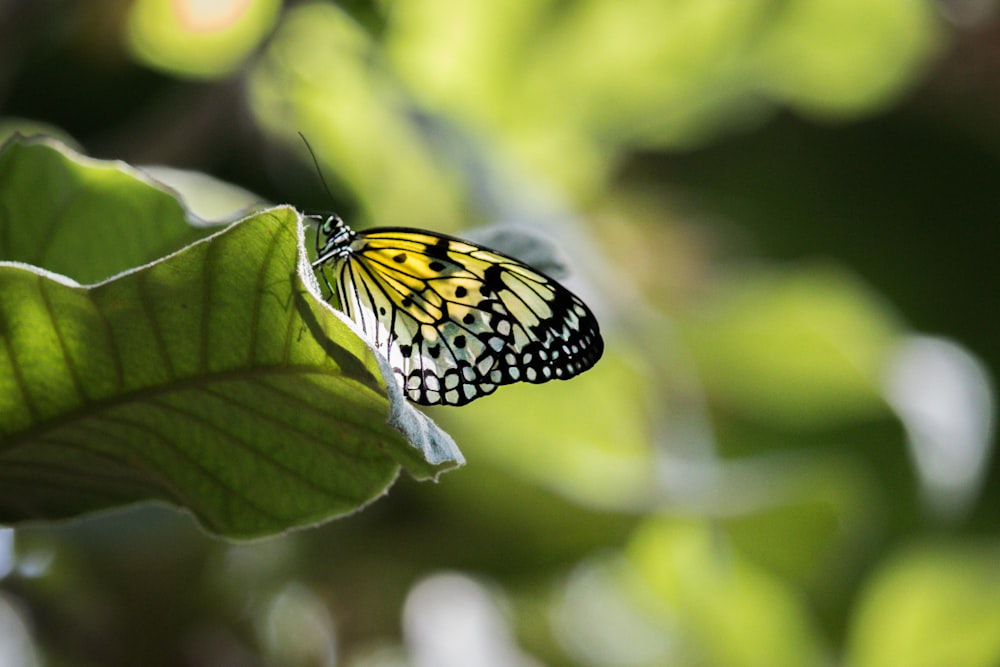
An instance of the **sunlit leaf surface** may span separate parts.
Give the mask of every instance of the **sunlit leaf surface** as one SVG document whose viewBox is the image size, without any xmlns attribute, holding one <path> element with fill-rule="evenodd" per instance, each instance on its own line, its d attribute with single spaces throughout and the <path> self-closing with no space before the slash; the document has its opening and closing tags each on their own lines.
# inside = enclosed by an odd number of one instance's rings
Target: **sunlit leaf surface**
<svg viewBox="0 0 1000 667">
<path fill-rule="evenodd" d="M 266 210 L 165 258 L 88 288 L 42 268 L 10 263 L 0 264 L 0 515 L 5 522 L 61 518 L 143 500 L 161 500 L 188 509 L 210 530 L 234 537 L 252 537 L 322 520 L 355 510 L 383 492 L 404 464 L 418 477 L 432 476 L 436 469 L 388 423 L 390 409 L 379 361 L 365 343 L 315 295 L 313 278 L 299 275 L 303 259 L 300 218 L 292 208 Z M 168 202 L 168 195 L 110 166 L 91 166 L 44 145 L 14 146 L 16 164 L 58 158 L 61 168 L 50 168 L 54 182 L 85 181 L 96 176 L 122 180 L 142 196 Z M 446 466 L 458 456 L 448 438 L 397 398 L 394 420 L 418 446 L 445 448 L 429 459 Z M 83 186 L 73 190 L 77 227 L 112 237 L 106 226 L 124 218 L 121 213 L 104 222 L 95 212 L 116 202 Z M 3 227 L 24 248 L 50 248 L 25 229 L 25 218 L 8 214 Z M 21 185 L 0 190 L 4 210 L 17 212 L 21 198 L 38 193 Z M 58 218 L 34 229 L 52 242 L 67 243 Z M 175 226 L 181 228 L 180 210 L 174 207 Z M 140 206 L 133 224 L 141 227 Z"/>
</svg>

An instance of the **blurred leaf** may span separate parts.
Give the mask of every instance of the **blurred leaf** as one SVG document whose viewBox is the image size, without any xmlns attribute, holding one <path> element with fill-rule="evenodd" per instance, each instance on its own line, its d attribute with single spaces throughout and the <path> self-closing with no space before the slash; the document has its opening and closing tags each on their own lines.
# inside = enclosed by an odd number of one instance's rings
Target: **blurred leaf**
<svg viewBox="0 0 1000 667">
<path fill-rule="evenodd" d="M 405 541 L 413 546 L 406 559 L 411 562 L 425 553 L 443 553 L 442 559 L 450 566 L 516 577 L 562 570 L 565 566 L 598 550 L 618 546 L 626 540 L 637 520 L 632 513 L 610 511 L 602 502 L 588 503 L 534 477 L 528 477 L 479 453 L 475 448 L 476 439 L 462 439 L 464 451 L 467 444 L 472 445 L 471 460 L 474 464 L 448 479 L 430 498 L 423 494 L 412 499 L 432 511 L 435 524 L 424 525 Z"/>
<path fill-rule="evenodd" d="M 684 324 L 684 334 L 694 354 L 709 395 L 722 404 L 755 420 L 768 420 L 795 427 L 820 427 L 868 416 L 889 413 L 881 393 L 883 370 L 900 329 L 888 307 L 853 277 L 836 268 L 812 267 L 780 274 L 748 274 L 737 283 L 721 285 L 718 298 Z"/>
<path fill-rule="evenodd" d="M 566 279 L 570 274 L 565 255 L 552 239 L 537 233 L 529 227 L 504 224 L 493 224 L 484 226 L 469 228 L 463 232 L 462 238 L 501 252 L 519 260 L 557 280 Z"/>
<path fill-rule="evenodd" d="M 622 358 L 607 354 L 595 368 L 567 382 L 553 382 L 541 387 L 534 385 L 514 385 L 503 388 L 488 400 L 472 403 L 461 410 L 447 413 L 447 422 L 461 439 L 468 441 L 474 456 L 494 464 L 511 474 L 560 494 L 576 503 L 604 509 L 631 509 L 648 504 L 655 478 L 651 467 L 652 451 L 643 394 L 644 379 Z"/>
<path fill-rule="evenodd" d="M 805 603 L 790 586 L 747 561 L 704 522 L 668 519 L 652 519 L 639 529 L 627 552 L 635 577 L 630 583 L 637 599 L 647 601 L 649 608 L 675 623 L 679 638 L 688 644 L 687 650 L 696 658 L 687 664 L 725 665 L 729 667 L 802 667 L 827 664 L 824 649 Z"/>
<path fill-rule="evenodd" d="M 877 572 L 869 583 L 853 619 L 846 664 L 852 667 L 928 667 L 944 665 L 951 667 L 989 667 L 1000 663 L 1000 547 L 996 543 L 976 544 L 955 542 L 946 546 L 914 548 L 890 560 Z"/>
<path fill-rule="evenodd" d="M 722 2 L 702 0 L 664 3 L 657 0 L 593 0 L 571 3 L 507 1 L 486 5 L 466 4 L 459 10 L 445 0 L 417 0 L 394 7 L 385 47 L 397 70 L 426 109 L 478 131 L 484 144 L 500 147 L 496 152 L 504 159 L 513 158 L 515 171 L 529 170 L 525 180 L 542 179 L 582 198 L 590 196 L 608 176 L 618 150 L 629 143 L 686 144 L 718 124 L 717 115 L 732 116 L 734 95 L 745 90 L 747 78 L 739 67 L 746 43 L 753 37 L 766 2 Z"/>
<path fill-rule="evenodd" d="M 198 0 L 138 0 L 131 6 L 126 34 L 128 43 L 137 59 L 156 68 L 181 76 L 204 78 L 218 77 L 234 70 L 273 28 L 281 8 L 281 0 L 216 0 L 209 2 Z"/>
<path fill-rule="evenodd" d="M 184 208 L 196 219 L 188 221 L 195 225 L 198 220 L 204 220 L 208 225 L 234 221 L 248 214 L 253 210 L 265 207 L 265 203 L 259 196 L 244 189 L 222 181 L 204 173 L 161 166 L 144 166 L 139 169 L 151 178 L 173 190 L 181 201 Z"/>
<path fill-rule="evenodd" d="M 141 500 L 161 500 L 188 508 L 208 529 L 232 537 L 255 537 L 349 513 L 383 493 L 403 463 L 416 477 L 429 477 L 462 459 L 449 437 L 405 403 L 385 364 L 341 317 L 316 297 L 315 281 L 306 263 L 299 214 L 287 207 L 264 211 L 159 261 L 87 289 L 57 274 L 22 264 L 0 265 L 0 520 L 58 519 Z M 85 273 L 89 257 L 55 253 L 51 250 L 84 230 L 100 239 L 137 233 L 131 248 L 141 256 L 163 236 L 143 231 L 150 224 L 180 230 L 184 214 L 177 203 L 124 169 L 71 156 L 48 145 L 14 143 L 0 157 L 15 178 L 0 182 L 4 245 L 43 259 L 51 255 Z M 71 193 L 74 223 L 64 235 L 59 217 L 35 225 L 28 202 L 47 202 L 52 189 Z M 135 216 L 130 229 L 120 229 L 124 216 L 107 194 L 110 183 L 121 190 L 120 205 Z"/>
<path fill-rule="evenodd" d="M 361 205 L 366 218 L 380 226 L 396 225 L 434 228 L 445 231 L 456 228 L 461 218 L 455 190 L 439 160 L 429 152 L 406 92 L 398 85 L 370 36 L 346 13 L 332 4 L 312 2 L 290 9 L 261 59 L 256 63 L 248 82 L 251 108 L 259 123 L 267 130 L 295 146 L 302 145 L 296 133 L 301 131 L 308 139 L 321 163 L 332 168 L 338 180 L 330 185 L 345 187 Z"/>
<path fill-rule="evenodd" d="M 584 0 L 574 3 L 506 1 L 487 4 L 468 3 L 459 8 L 445 0 L 413 0 L 393 6 L 384 47 L 396 70 L 425 109 L 481 133 L 483 143 L 499 146 L 504 157 L 569 193 L 586 200 L 611 175 L 620 151 L 630 146 L 691 146 L 729 129 L 759 123 L 779 103 L 789 102 L 813 113 L 857 115 L 877 109 L 912 84 L 938 46 L 938 31 L 931 6 L 906 0 L 792 0 L 778 4 L 770 0 L 678 0 Z"/>
<path fill-rule="evenodd" d="M 691 0 L 665 3 L 654 0 L 589 0 L 575 4 L 553 27 L 548 41 L 536 52 L 539 62 L 526 73 L 523 91 L 529 99 L 527 107 L 551 125 L 569 108 L 574 110 L 568 116 L 584 133 L 624 144 L 684 145 L 718 126 L 720 118 L 733 117 L 731 106 L 753 85 L 744 68 L 745 58 L 763 25 L 771 4 L 765 1 Z"/>
<path fill-rule="evenodd" d="M 0 146 L 5 145 L 16 137 L 23 139 L 28 137 L 32 138 L 49 137 L 58 141 L 76 151 L 82 150 L 72 137 L 63 129 L 55 125 L 34 119 L 5 116 L 0 116 Z"/>
<path fill-rule="evenodd" d="M 852 459 L 845 453 L 826 455 L 809 449 L 800 456 L 758 457 L 754 463 L 769 472 L 757 480 L 758 489 L 767 489 L 767 497 L 754 496 L 752 491 L 745 491 L 742 511 L 719 521 L 736 550 L 783 578 L 808 587 L 812 594 L 843 595 L 842 585 L 845 571 L 854 571 L 871 556 L 870 538 L 877 533 L 885 519 L 885 500 L 880 480 L 867 465 Z M 748 506 L 747 497 L 757 500 L 759 506 Z"/>
<path fill-rule="evenodd" d="M 940 34 L 933 4 L 908 0 L 800 0 L 781 4 L 781 9 L 772 15 L 760 46 L 758 59 L 765 65 L 764 76 L 767 88 L 805 111 L 824 116 L 852 116 L 871 112 L 883 107 L 917 79 L 940 46 Z"/>
<path fill-rule="evenodd" d="M 208 234 L 212 230 L 193 228 L 187 213 L 176 199 L 137 170 L 123 163 L 97 161 L 77 154 L 52 139 L 24 140 L 16 136 L 0 150 L 0 259 L 34 265 L 68 276 L 81 283 L 90 284 L 158 258 Z"/>
<path fill-rule="evenodd" d="M 289 11 L 251 78 L 251 106 L 264 128 L 292 143 L 301 129 L 376 224 L 414 224 L 452 231 L 461 219 L 459 183 L 478 176 L 437 145 L 441 136 L 457 137 L 488 155 L 498 174 L 507 170 L 543 192 L 552 187 L 585 202 L 611 177 L 623 151 L 632 146 L 692 146 L 730 128 L 759 123 L 787 100 L 815 113 L 858 115 L 879 107 L 910 85 L 936 47 L 937 31 L 930 9 L 905 0 L 878 0 L 874 3 L 798 0 L 792 2 L 709 0 L 587 0 L 571 3 L 506 1 L 457 6 L 444 0 L 414 0 L 393 5 L 377 42 L 343 10 L 312 2 Z"/>
</svg>

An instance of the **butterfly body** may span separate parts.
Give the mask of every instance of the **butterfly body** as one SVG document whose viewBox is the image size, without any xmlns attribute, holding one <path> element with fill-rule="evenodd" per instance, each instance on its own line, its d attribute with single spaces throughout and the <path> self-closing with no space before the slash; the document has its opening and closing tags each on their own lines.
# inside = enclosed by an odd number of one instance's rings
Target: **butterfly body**
<svg viewBox="0 0 1000 667">
<path fill-rule="evenodd" d="M 354 232 L 338 216 L 329 216 L 320 226 L 314 267 L 319 269 L 342 309 L 386 355 L 408 399 L 422 405 L 462 405 L 494 391 L 498 386 L 523 381 L 538 383 L 554 379 L 567 379 L 594 366 L 604 349 L 596 319 L 582 301 L 551 278 L 502 253 L 448 236 L 410 228 L 383 228 Z"/>
</svg>

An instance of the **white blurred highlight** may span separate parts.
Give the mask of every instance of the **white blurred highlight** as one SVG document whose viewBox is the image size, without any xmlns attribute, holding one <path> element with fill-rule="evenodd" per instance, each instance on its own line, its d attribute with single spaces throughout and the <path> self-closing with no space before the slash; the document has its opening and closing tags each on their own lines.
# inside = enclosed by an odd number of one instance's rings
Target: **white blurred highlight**
<svg viewBox="0 0 1000 667">
<path fill-rule="evenodd" d="M 469 577 L 456 574 L 438 574 L 423 580 L 412 588 L 404 605 L 403 618 L 403 631 L 413 667 L 541 667 L 540 663 L 520 651 L 500 608 L 486 588 Z"/>
<path fill-rule="evenodd" d="M 593 560 L 582 563 L 575 569 L 565 585 L 560 598 L 553 608 L 552 622 L 555 636 L 567 654 L 580 664 L 597 667 L 624 667 L 672 664 L 675 647 L 673 637 L 660 625 L 655 625 L 639 610 L 622 585 L 621 570 L 614 561 Z"/>
<path fill-rule="evenodd" d="M 15 564 L 14 543 L 14 533 L 13 529 L 7 528 L 0 528 L 0 579 L 6 577 L 13 569 Z M 1 661 L 0 665 L 4 665 Z"/>
<path fill-rule="evenodd" d="M 213 32 L 227 29 L 245 13 L 252 0 L 174 0 L 173 8 L 184 27 L 194 32 Z"/>
<path fill-rule="evenodd" d="M 258 631 L 265 654 L 277 664 L 290 666 L 301 665 L 333 667 L 337 664 L 337 646 L 334 622 L 327 608 L 321 599 L 305 587 L 297 583 L 291 583 L 284 587 L 267 603 Z"/>
<path fill-rule="evenodd" d="M 36 547 L 28 551 L 24 551 L 17 557 L 16 570 L 18 576 L 25 578 L 38 578 L 46 575 L 55 559 L 56 555 L 55 549 L 51 547 Z"/>
<path fill-rule="evenodd" d="M 969 509 L 979 493 L 987 467 L 995 426 L 995 401 L 990 379 L 982 363 L 957 344 L 938 338 L 913 336 L 899 345 L 891 361 L 885 381 L 885 395 L 904 425 L 928 509 L 942 519 L 957 518 Z"/>
<path fill-rule="evenodd" d="M 0 667 L 37 667 L 40 663 L 27 625 L 18 610 L 6 599 L 0 594 Z"/>
</svg>

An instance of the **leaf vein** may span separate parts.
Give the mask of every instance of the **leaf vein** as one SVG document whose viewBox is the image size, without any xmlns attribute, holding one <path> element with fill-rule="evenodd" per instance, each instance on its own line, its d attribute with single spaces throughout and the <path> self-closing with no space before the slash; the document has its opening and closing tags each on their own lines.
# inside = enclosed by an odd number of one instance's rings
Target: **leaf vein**
<svg viewBox="0 0 1000 667">
<path fill-rule="evenodd" d="M 113 329 L 104 310 L 97 305 L 93 299 L 92 293 L 88 292 L 90 298 L 90 302 L 106 334 L 108 350 L 113 362 L 115 377 L 115 393 L 120 393 L 124 387 L 124 369 L 123 362 L 114 339 Z"/>
<path fill-rule="evenodd" d="M 144 432 L 159 442 L 167 449 L 173 452 L 193 468 L 200 471 L 209 481 L 227 493 L 240 500 L 266 518 L 276 523 L 284 520 L 273 514 L 251 500 L 250 496 L 240 492 L 237 488 L 229 484 L 210 469 L 206 467 L 192 457 L 182 448 L 176 445 L 157 431 L 143 423 L 119 416 L 103 415 L 99 419 L 128 426 Z M 152 401 L 148 402 L 155 407 L 165 407 Z M 196 504 L 185 504 L 190 508 L 195 508 Z M 207 512 L 200 512 L 198 516 L 207 516 Z"/>
<path fill-rule="evenodd" d="M 200 424 L 206 427 L 222 437 L 227 439 L 248 453 L 265 461 L 274 468 L 283 472 L 292 478 L 335 500 L 351 500 L 346 496 L 341 495 L 319 484 L 298 471 L 281 462 L 249 442 L 227 431 L 205 417 L 173 405 L 156 400 L 150 400 L 146 402 L 157 407 L 174 412 L 180 416 Z M 258 413 L 246 410 L 257 417 L 261 417 Z"/>
<path fill-rule="evenodd" d="M 251 311 L 248 352 L 248 364 L 252 365 L 257 358 L 255 354 L 262 299 L 264 292 L 264 286 L 265 278 L 272 263 L 274 254 L 279 245 L 278 241 L 281 239 L 280 228 L 276 228 L 272 233 L 270 241 L 257 275 L 257 283 Z M 289 334 L 286 326 L 286 342 Z M 295 318 L 289 317 L 289 323 Z M 288 347 L 286 344 L 286 352 Z"/>
<path fill-rule="evenodd" d="M 9 359 L 15 381 L 23 397 L 24 403 L 28 410 L 33 421 L 38 421 L 40 414 L 23 376 L 23 372 L 18 362 L 11 339 L 7 332 L 3 330 L 2 335 L 7 355 Z"/>
<path fill-rule="evenodd" d="M 203 373 L 208 370 L 209 343 L 212 302 L 212 275 L 217 257 L 216 249 L 221 245 L 217 238 L 206 245 L 205 254 L 202 262 L 201 289 L 202 298 L 201 305 L 201 312 L 198 368 Z"/>
<path fill-rule="evenodd" d="M 300 428 L 289 422 L 265 414 L 260 410 L 255 409 L 251 406 L 240 402 L 231 396 L 208 388 L 204 388 L 201 390 L 228 404 L 249 414 L 254 417 L 291 431 L 318 445 L 323 449 L 327 449 L 325 441 L 312 432 Z M 383 456 L 369 457 L 356 453 L 350 453 L 343 450 L 337 450 L 341 454 L 360 462 L 370 462 L 380 460 Z M 322 412 L 305 402 L 300 400 L 297 404 L 313 409 L 315 413 L 322 416 Z M 280 393 L 267 383 L 256 383 L 275 393 Z M 355 424 L 348 422 L 349 426 L 356 427 L 352 430 L 364 433 L 363 429 L 357 428 Z"/>
<path fill-rule="evenodd" d="M 165 492 L 179 505 L 193 506 L 188 500 L 187 496 L 166 477 L 156 473 L 155 468 L 151 469 L 144 463 L 141 457 L 141 451 L 134 447 L 132 441 L 112 430 L 102 428 L 96 424 L 81 424 L 76 426 L 77 430 L 84 432 L 96 432 L 103 440 L 115 440 L 128 449 L 129 456 L 118 456 L 87 444 L 70 440 L 65 440 L 48 435 L 37 439 L 51 446 L 59 446 L 82 450 L 95 457 L 123 467 L 138 474 L 147 480 L 147 486 L 159 492 Z"/>
<path fill-rule="evenodd" d="M 360 391 L 369 390 L 377 397 L 383 396 L 375 390 L 360 381 L 346 378 L 337 374 L 331 374 L 330 369 L 324 366 L 310 365 L 298 365 L 269 368 L 260 367 L 225 371 L 208 376 L 200 376 L 188 378 L 177 378 L 170 382 L 152 387 L 142 387 L 110 398 L 92 402 L 83 409 L 74 411 L 30 429 L 23 431 L 6 443 L 6 449 L 14 449 L 27 443 L 40 434 L 65 424 L 89 417 L 94 413 L 138 401 L 175 392 L 196 389 L 202 386 L 218 382 L 248 381 L 257 377 L 311 375 L 334 378 L 341 382 L 358 383 Z"/>
<path fill-rule="evenodd" d="M 54 313 L 46 285 L 51 284 L 49 280 L 40 274 L 35 274 L 36 283 L 47 315 L 60 348 L 64 365 L 81 403 L 87 404 L 89 400 L 80 377 L 71 357 L 67 344 Z"/>
<path fill-rule="evenodd" d="M 176 374 L 164 340 L 149 299 L 148 297 L 146 281 L 148 280 L 149 271 L 139 271 L 136 275 L 136 287 L 138 294 L 138 300 L 141 305 L 144 314 L 150 325 L 154 341 L 167 371 L 168 377 L 172 378 L 176 378 Z"/>
<path fill-rule="evenodd" d="M 318 416 L 330 418 L 329 412 L 305 400 L 299 395 L 279 387 L 272 383 L 259 378 L 249 378 L 247 382 L 261 387 L 276 394 L 286 400 L 292 402 Z M 361 432 L 373 430 L 365 425 L 364 421 L 349 419 L 353 416 L 359 415 L 360 411 L 354 408 L 348 415 L 338 415 L 339 421 L 347 424 L 356 430 Z M 340 383 L 347 382 L 341 378 L 335 378 Z"/>
</svg>

